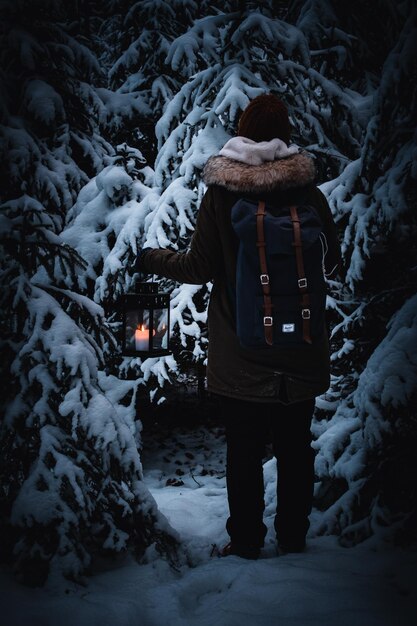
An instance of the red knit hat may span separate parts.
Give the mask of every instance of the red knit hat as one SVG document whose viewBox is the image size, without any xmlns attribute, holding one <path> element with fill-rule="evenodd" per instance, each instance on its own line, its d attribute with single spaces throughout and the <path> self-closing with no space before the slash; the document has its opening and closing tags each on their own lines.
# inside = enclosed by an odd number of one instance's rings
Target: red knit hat
<svg viewBox="0 0 417 626">
<path fill-rule="evenodd" d="M 264 141 L 268 141 L 274 138 L 281 138 L 288 146 L 290 139 L 291 129 L 287 109 L 285 105 L 276 95 L 270 94 L 263 94 L 254 98 L 243 111 L 239 119 L 237 134 L 253 140 L 257 142 Z"/>
</svg>

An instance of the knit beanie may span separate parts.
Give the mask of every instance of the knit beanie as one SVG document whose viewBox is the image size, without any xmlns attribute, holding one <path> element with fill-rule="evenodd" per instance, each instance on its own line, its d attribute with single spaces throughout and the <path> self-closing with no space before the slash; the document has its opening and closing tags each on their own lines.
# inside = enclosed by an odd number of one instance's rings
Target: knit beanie
<svg viewBox="0 0 417 626">
<path fill-rule="evenodd" d="M 284 103 L 275 94 L 263 94 L 254 98 L 241 113 L 238 124 L 237 135 L 249 138 L 257 142 L 268 141 L 275 138 L 279 138 L 288 145 L 290 140 L 291 129 L 287 109 Z"/>
</svg>

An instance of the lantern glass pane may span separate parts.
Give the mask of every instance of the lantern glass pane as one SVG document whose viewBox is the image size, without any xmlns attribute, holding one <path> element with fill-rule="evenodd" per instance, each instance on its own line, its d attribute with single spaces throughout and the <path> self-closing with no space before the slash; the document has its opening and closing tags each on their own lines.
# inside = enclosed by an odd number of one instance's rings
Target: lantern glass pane
<svg viewBox="0 0 417 626">
<path fill-rule="evenodd" d="M 153 326 L 154 330 L 153 341 L 153 349 L 168 349 L 168 322 L 169 324 L 168 315 L 168 309 L 155 309 L 153 312 Z"/>
<path fill-rule="evenodd" d="M 147 309 L 131 309 L 127 311 L 126 318 L 126 347 L 131 350 L 140 351 L 149 351 L 149 333 L 150 311 Z"/>
</svg>

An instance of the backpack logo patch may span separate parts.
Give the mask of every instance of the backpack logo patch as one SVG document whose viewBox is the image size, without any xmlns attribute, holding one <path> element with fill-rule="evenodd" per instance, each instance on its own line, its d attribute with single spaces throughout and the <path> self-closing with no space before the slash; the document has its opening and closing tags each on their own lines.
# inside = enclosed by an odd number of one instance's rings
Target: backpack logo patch
<svg viewBox="0 0 417 626">
<path fill-rule="evenodd" d="M 295 332 L 295 324 L 293 323 L 284 323 L 282 326 L 282 332 L 285 333 L 290 333 Z"/>
</svg>

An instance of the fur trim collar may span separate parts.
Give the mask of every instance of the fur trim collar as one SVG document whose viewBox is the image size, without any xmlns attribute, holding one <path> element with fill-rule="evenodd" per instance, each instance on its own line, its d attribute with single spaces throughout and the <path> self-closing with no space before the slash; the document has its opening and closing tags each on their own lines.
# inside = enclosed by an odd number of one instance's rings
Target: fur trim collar
<svg viewBox="0 0 417 626">
<path fill-rule="evenodd" d="M 303 186 L 313 183 L 316 177 L 316 170 L 313 159 L 305 153 L 298 153 L 282 159 L 265 162 L 259 165 L 249 165 L 224 156 L 213 156 L 208 159 L 203 171 L 203 180 L 206 185 L 219 185 L 231 191 L 248 193 L 267 192 L 274 190 L 284 190 Z"/>
</svg>

